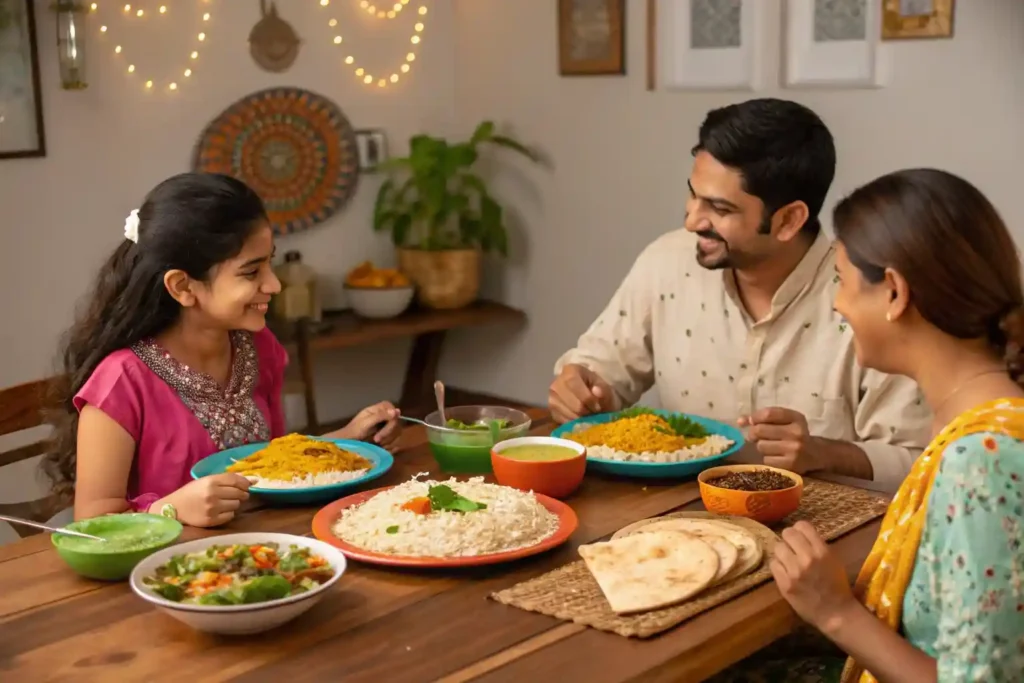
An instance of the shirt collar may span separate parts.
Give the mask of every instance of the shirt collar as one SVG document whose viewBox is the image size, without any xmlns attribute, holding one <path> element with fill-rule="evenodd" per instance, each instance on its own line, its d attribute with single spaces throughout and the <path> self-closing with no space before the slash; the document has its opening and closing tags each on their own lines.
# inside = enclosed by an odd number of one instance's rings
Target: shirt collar
<svg viewBox="0 0 1024 683">
<path fill-rule="evenodd" d="M 820 271 L 833 252 L 833 241 L 821 230 L 801 260 L 780 286 L 773 297 L 769 319 L 777 316 L 804 291 L 809 288 Z M 726 291 L 743 313 L 747 315 L 738 295 L 734 273 L 731 268 L 722 272 Z"/>
<path fill-rule="evenodd" d="M 819 231 L 813 243 L 796 267 L 777 290 L 772 300 L 772 314 L 779 312 L 791 303 L 802 292 L 810 286 L 833 249 L 833 242 L 823 231 Z"/>
</svg>

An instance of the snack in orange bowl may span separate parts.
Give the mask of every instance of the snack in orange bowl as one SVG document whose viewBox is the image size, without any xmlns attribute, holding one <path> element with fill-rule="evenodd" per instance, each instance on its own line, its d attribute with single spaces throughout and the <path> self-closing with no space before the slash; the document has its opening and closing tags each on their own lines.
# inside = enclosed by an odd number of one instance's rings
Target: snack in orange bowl
<svg viewBox="0 0 1024 683">
<path fill-rule="evenodd" d="M 344 287 L 349 303 L 356 314 L 364 318 L 382 319 L 395 317 L 405 311 L 411 302 L 414 294 L 414 289 L 408 277 L 399 270 L 391 268 L 376 268 L 371 261 L 366 261 L 350 271 L 345 280 Z"/>
<path fill-rule="evenodd" d="M 365 289 L 380 289 L 403 288 L 411 287 L 411 282 L 405 274 L 394 268 L 376 268 L 371 261 L 365 261 L 350 271 L 346 277 L 345 282 L 346 287 Z"/>
<path fill-rule="evenodd" d="M 581 485 L 586 469 L 586 448 L 580 444 L 564 439 L 540 436 L 526 436 L 501 441 L 493 446 L 491 452 L 491 463 L 495 478 L 499 484 L 526 491 L 531 491 L 559 499 L 569 496 Z"/>
<path fill-rule="evenodd" d="M 788 471 L 763 465 L 729 465 L 707 469 L 698 476 L 700 494 L 707 510 L 718 514 L 739 516 L 753 519 L 764 524 L 779 522 L 798 508 L 802 496 L 803 480 L 799 475 Z"/>
</svg>

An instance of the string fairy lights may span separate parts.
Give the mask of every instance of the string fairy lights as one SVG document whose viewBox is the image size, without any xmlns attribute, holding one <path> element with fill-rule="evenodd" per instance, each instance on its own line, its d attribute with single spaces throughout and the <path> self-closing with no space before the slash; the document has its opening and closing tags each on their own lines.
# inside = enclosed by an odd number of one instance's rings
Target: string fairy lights
<svg viewBox="0 0 1024 683">
<path fill-rule="evenodd" d="M 169 11 L 169 4 L 160 4 L 154 12 L 139 6 L 128 3 L 121 6 L 121 13 L 125 20 L 143 19 L 154 16 L 166 16 Z M 159 84 L 153 78 L 140 78 L 145 90 L 152 91 L 161 87 L 173 92 L 179 90 L 179 80 L 174 78 L 168 78 L 165 84 Z M 188 79 L 193 75 L 195 64 L 199 58 L 198 46 L 194 46 L 189 54 L 187 66 L 181 69 L 181 78 Z M 115 42 L 113 51 L 118 58 L 124 59 L 124 50 L 122 45 Z M 137 71 L 136 65 L 128 59 L 125 68 L 127 73 L 134 76 Z M 200 30 L 196 36 L 197 43 L 205 43 L 207 36 L 205 30 Z M 204 27 L 211 19 L 211 14 L 205 10 L 200 18 Z M 108 24 L 102 24 L 99 28 L 99 32 L 106 37 L 111 32 Z M 94 2 L 90 4 L 90 10 L 93 14 L 99 10 L 98 3 Z M 211 0 L 203 0 L 205 4 Z"/>
<path fill-rule="evenodd" d="M 360 7 L 369 14 L 381 18 L 395 19 L 407 4 L 408 6 L 410 0 L 401 0 L 395 3 L 388 9 L 385 7 L 388 3 L 382 2 L 381 8 L 368 0 L 361 0 Z M 329 1 L 321 0 L 321 4 L 325 6 Z"/>
<path fill-rule="evenodd" d="M 386 88 L 399 82 L 404 74 L 408 74 L 417 58 L 417 51 L 422 41 L 422 36 L 425 29 L 425 18 L 429 11 L 427 5 L 419 5 L 416 9 L 412 33 L 409 38 L 410 47 L 400 65 L 389 74 L 375 74 L 358 62 L 355 56 L 349 52 L 343 59 L 344 64 L 350 68 L 357 79 L 365 85 Z M 139 80 L 146 91 L 158 90 L 177 91 L 183 82 L 192 76 L 200 54 L 199 49 L 206 40 L 205 26 L 211 19 L 211 14 L 205 10 L 201 15 L 202 27 L 195 37 L 198 44 L 189 51 L 187 64 L 181 69 L 179 78 L 168 78 L 159 83 L 153 78 L 144 78 L 137 75 L 138 69 L 135 63 L 126 58 L 123 46 L 115 41 L 110 40 L 111 28 L 106 24 L 100 25 L 99 32 L 106 41 L 113 42 L 113 51 L 117 59 L 124 61 L 127 74 Z M 369 0 L 358 0 L 360 9 L 377 18 L 394 19 L 409 5 L 411 0 L 378 0 L 379 5 Z M 164 0 L 165 4 L 161 4 L 152 9 L 128 2 L 121 6 L 118 12 L 126 22 L 166 16 L 172 9 L 168 0 Z M 328 25 L 331 29 L 331 40 L 335 46 L 345 46 L 345 39 L 338 30 L 339 21 L 335 18 L 329 18 Z M 99 3 L 91 2 L 90 11 L 95 14 L 99 8 Z M 328 8 L 332 0 L 319 0 L 320 7 Z M 202 0 L 205 4 L 211 0 Z"/>
<path fill-rule="evenodd" d="M 388 76 L 375 75 L 358 63 L 354 55 L 350 53 L 344 57 L 344 63 L 352 69 L 356 78 L 366 85 L 382 88 L 398 83 L 401 78 L 400 74 L 407 74 L 411 69 L 412 64 L 417 58 L 416 50 L 422 41 L 422 33 L 425 29 L 424 18 L 428 13 L 428 9 L 424 4 L 417 8 L 417 16 L 409 42 L 413 46 L 405 56 L 403 63 Z M 361 0 L 360 7 L 369 13 L 381 18 L 394 18 L 410 0 L 401 0 L 393 5 L 393 9 L 385 12 L 367 0 Z M 339 23 L 336 18 L 332 18 L 327 22 L 333 33 L 332 43 L 339 46 L 344 44 L 344 39 L 337 28 Z M 328 7 L 331 0 L 319 0 L 322 7 Z"/>
</svg>

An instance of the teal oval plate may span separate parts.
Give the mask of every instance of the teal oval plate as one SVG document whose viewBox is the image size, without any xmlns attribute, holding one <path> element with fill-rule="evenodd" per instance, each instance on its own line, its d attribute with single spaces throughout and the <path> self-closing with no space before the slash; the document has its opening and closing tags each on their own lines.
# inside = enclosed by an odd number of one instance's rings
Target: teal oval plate
<svg viewBox="0 0 1024 683">
<path fill-rule="evenodd" d="M 291 504 L 305 504 L 320 503 L 335 500 L 367 483 L 380 477 L 390 470 L 394 463 L 392 455 L 382 448 L 373 444 L 353 440 L 316 437 L 308 437 L 318 440 L 332 442 L 340 448 L 358 454 L 371 462 L 371 468 L 359 478 L 333 484 L 291 489 L 262 488 L 253 486 L 248 490 L 272 503 Z M 221 451 L 199 461 L 192 468 L 190 474 L 195 479 L 210 475 L 223 473 L 234 461 L 242 459 L 266 447 L 268 443 L 256 443 Z"/>
<path fill-rule="evenodd" d="M 736 427 L 711 419 L 689 414 L 660 410 L 652 411 L 663 416 L 683 416 L 701 425 L 711 434 L 719 435 L 733 441 L 733 445 L 721 454 L 682 462 L 656 463 L 623 461 L 595 458 L 587 456 L 587 471 L 600 472 L 620 476 L 655 479 L 679 478 L 696 476 L 704 470 L 717 465 L 743 447 L 745 440 L 741 431 Z M 583 417 L 565 424 L 555 429 L 550 436 L 563 438 L 572 433 L 577 427 L 609 423 L 618 417 L 619 413 L 603 413 Z"/>
</svg>

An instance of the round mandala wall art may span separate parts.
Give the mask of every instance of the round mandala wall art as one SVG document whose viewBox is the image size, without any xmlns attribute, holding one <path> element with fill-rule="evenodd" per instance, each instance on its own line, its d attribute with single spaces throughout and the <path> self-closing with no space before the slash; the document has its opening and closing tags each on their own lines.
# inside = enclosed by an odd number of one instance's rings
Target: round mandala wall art
<svg viewBox="0 0 1024 683">
<path fill-rule="evenodd" d="M 196 171 L 222 173 L 235 177 L 249 184 L 263 199 L 275 234 L 282 235 L 308 228 L 327 219 L 346 204 L 354 192 L 358 179 L 358 153 L 354 130 L 337 105 L 320 95 L 303 89 L 284 87 L 264 90 L 241 99 L 215 118 L 204 130 L 195 148 L 193 167 Z"/>
</svg>

